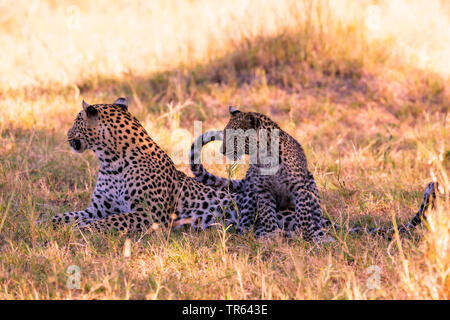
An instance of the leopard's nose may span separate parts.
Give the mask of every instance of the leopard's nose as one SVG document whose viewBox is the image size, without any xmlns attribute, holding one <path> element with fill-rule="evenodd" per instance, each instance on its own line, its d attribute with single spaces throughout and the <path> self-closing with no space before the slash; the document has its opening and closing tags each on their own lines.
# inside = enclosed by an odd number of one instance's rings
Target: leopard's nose
<svg viewBox="0 0 450 320">
<path fill-rule="evenodd" d="M 75 150 L 77 150 L 77 151 L 81 149 L 81 141 L 77 139 L 74 139 L 69 141 L 70 146 Z"/>
</svg>

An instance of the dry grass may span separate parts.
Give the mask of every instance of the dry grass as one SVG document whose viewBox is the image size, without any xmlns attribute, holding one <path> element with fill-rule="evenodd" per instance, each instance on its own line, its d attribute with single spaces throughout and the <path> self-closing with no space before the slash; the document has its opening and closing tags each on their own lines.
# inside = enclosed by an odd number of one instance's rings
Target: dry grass
<svg viewBox="0 0 450 320">
<path fill-rule="evenodd" d="M 84 234 L 72 229 L 53 230 L 48 221 L 55 213 L 87 207 L 98 164 L 93 154 L 73 155 L 64 136 L 79 109 L 82 97 L 92 103 L 111 102 L 121 94 L 131 98 L 131 110 L 143 122 L 153 138 L 174 158 L 185 152 L 192 141 L 192 120 L 204 120 L 203 129 L 222 128 L 227 120 L 227 106 L 233 104 L 268 114 L 303 144 L 319 188 L 325 212 L 342 224 L 367 223 L 372 225 L 406 221 L 419 204 L 426 182 L 437 179 L 448 195 L 450 189 L 449 96 L 450 7 L 446 1 L 220 1 L 153 1 L 150 5 L 139 1 L 79 1 L 76 7 L 69 1 L 0 1 L 0 131 L 0 299 L 116 299 L 137 298 L 160 299 L 450 299 L 449 199 L 441 196 L 436 210 L 430 212 L 428 226 L 411 237 L 396 238 L 390 243 L 380 238 L 338 234 L 339 242 L 319 248 L 299 240 L 257 241 L 250 236 L 237 236 L 219 229 L 202 232 L 157 230 L 145 235 L 121 236 L 117 234 Z M 67 289 L 68 267 L 72 265 L 81 267 L 80 289 Z M 208 165 L 209 170 L 225 176 L 225 165 Z M 371 282 L 379 271 L 380 286 L 370 286 Z M 179 163 L 177 167 L 189 173 L 187 164 Z"/>
</svg>

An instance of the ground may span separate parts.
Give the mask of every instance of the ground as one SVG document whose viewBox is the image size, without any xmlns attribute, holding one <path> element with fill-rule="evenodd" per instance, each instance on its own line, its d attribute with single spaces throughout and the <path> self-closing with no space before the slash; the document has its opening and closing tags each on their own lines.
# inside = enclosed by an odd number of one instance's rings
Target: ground
<svg viewBox="0 0 450 320">
<path fill-rule="evenodd" d="M 437 209 L 430 212 L 427 227 L 408 237 L 395 238 L 392 242 L 378 237 L 352 236 L 340 231 L 337 242 L 317 247 L 300 239 L 259 241 L 250 235 L 238 236 L 221 227 L 203 232 L 188 230 L 151 230 L 146 235 L 91 234 L 68 228 L 54 230 L 49 223 L 54 214 L 87 207 L 99 164 L 93 153 L 76 154 L 71 151 L 65 135 L 85 99 L 88 103 L 111 103 L 119 96 L 129 97 L 129 109 L 142 122 L 153 139 L 176 161 L 177 168 L 189 174 L 188 149 L 194 138 L 193 120 L 203 121 L 203 129 L 222 129 L 228 120 L 228 105 L 235 105 L 246 111 L 264 112 L 302 144 L 319 188 L 324 212 L 343 225 L 405 223 L 418 207 L 427 182 L 438 179 L 442 192 L 449 192 L 450 150 L 449 119 L 450 99 L 448 54 L 450 15 L 447 2 L 366 1 L 359 4 L 342 0 L 336 9 L 327 1 L 266 1 L 256 8 L 253 1 L 233 1 L 212 5 L 207 1 L 169 1 L 147 5 L 143 3 L 82 1 L 76 7 L 68 1 L 11 2 L 4 0 L 0 5 L 5 14 L 0 21 L 0 71 L 0 299 L 261 299 L 449 299 L 450 234 L 449 201 L 441 192 Z M 226 164 L 207 164 L 209 171 L 226 176 L 230 170 Z M 243 177 L 245 164 L 232 171 L 235 177 Z M 208 146 L 209 153 L 219 145 Z"/>
</svg>

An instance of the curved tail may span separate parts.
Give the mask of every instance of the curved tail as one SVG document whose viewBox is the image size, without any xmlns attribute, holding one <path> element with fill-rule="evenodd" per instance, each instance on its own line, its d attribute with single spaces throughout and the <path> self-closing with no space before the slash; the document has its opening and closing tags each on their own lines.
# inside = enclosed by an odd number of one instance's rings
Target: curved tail
<svg viewBox="0 0 450 320">
<path fill-rule="evenodd" d="M 437 189 L 438 189 L 438 182 L 430 182 L 425 189 L 422 202 L 417 213 L 413 217 L 413 218 L 406 223 L 398 226 L 397 229 L 399 233 L 405 233 L 413 230 L 425 220 L 427 219 L 425 214 L 431 203 L 431 207 L 434 208 Z M 390 227 L 380 227 L 376 228 L 358 227 L 353 227 L 348 230 L 348 232 L 353 233 L 358 233 L 379 234 L 391 238 L 391 236 L 395 231 L 395 227 L 394 226 Z M 337 225 L 337 229 L 339 228 Z"/>
<path fill-rule="evenodd" d="M 237 193 L 242 192 L 244 187 L 244 180 L 235 180 L 219 177 L 209 173 L 203 165 L 201 159 L 201 154 L 203 146 L 212 141 L 223 141 L 223 131 L 212 130 L 207 132 L 196 138 L 191 147 L 190 154 L 190 166 L 191 170 L 194 175 L 196 180 L 210 186 L 218 188 L 229 188 L 230 192 Z M 426 212 L 430 205 L 434 208 L 434 203 L 438 186 L 438 182 L 430 182 L 425 189 L 422 202 L 416 214 L 406 223 L 397 227 L 398 233 L 404 233 L 413 230 L 426 219 Z M 348 229 L 348 233 L 357 233 L 378 234 L 389 237 L 395 232 L 395 228 L 393 227 L 380 227 L 376 228 L 360 227 L 352 227 Z M 332 223 L 327 217 L 323 216 L 320 223 L 325 227 L 332 227 L 338 230 L 343 228 L 336 223 Z M 289 216 L 295 214 L 294 208 L 279 208 L 279 212 L 281 216 Z M 289 221 L 282 226 L 286 230 L 291 230 Z M 304 191 L 310 192 L 308 189 Z"/>
<path fill-rule="evenodd" d="M 206 185 L 211 186 L 217 188 L 229 188 L 230 192 L 240 192 L 243 186 L 243 180 L 235 180 L 219 177 L 209 173 L 203 165 L 201 159 L 202 150 L 203 146 L 210 142 L 215 141 L 223 141 L 223 135 L 222 131 L 214 130 L 210 130 L 201 135 L 202 136 L 197 137 L 191 147 L 190 154 L 190 168 L 195 177 L 196 180 Z"/>
</svg>

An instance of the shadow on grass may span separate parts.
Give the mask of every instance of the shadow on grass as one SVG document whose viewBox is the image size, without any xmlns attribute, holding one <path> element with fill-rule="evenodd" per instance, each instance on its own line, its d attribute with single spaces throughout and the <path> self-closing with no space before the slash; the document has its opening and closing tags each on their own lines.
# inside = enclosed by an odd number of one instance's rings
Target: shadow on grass
<svg viewBox="0 0 450 320">
<path fill-rule="evenodd" d="M 364 108 L 366 102 L 374 102 L 381 105 L 398 118 L 403 119 L 409 116 L 415 117 L 424 111 L 448 113 L 450 106 L 445 80 L 439 75 L 434 73 L 412 68 L 408 69 L 408 76 L 412 81 L 401 84 L 408 86 L 393 93 L 383 90 L 391 85 L 370 71 L 382 66 L 388 59 L 388 54 L 381 50 L 372 50 L 372 58 L 379 62 L 370 62 L 363 51 L 357 54 L 342 53 L 342 48 L 326 51 L 323 43 L 328 39 L 321 39 L 317 45 L 301 33 L 284 33 L 271 37 L 260 37 L 253 40 L 246 40 L 239 44 L 233 52 L 208 62 L 189 65 L 181 65 L 175 69 L 143 76 L 136 76 L 131 73 L 124 73 L 122 77 L 96 77 L 84 79 L 70 87 L 48 89 L 36 88 L 26 89 L 26 95 L 48 92 L 56 92 L 63 95 L 81 95 L 91 100 L 107 97 L 125 96 L 134 100 L 141 112 L 160 115 L 170 102 L 181 103 L 188 100 L 194 103 L 183 112 L 183 118 L 190 120 L 204 120 L 210 117 L 217 118 L 217 112 L 195 112 L 198 107 L 206 109 L 218 106 L 204 97 L 225 89 L 235 91 L 245 88 L 270 88 L 282 91 L 289 95 L 330 99 L 334 102 Z M 224 108 L 234 100 L 230 99 L 220 106 Z M 363 97 L 363 103 L 355 101 L 355 96 Z M 263 108 L 256 111 L 267 111 Z M 402 99 L 397 99 L 400 94 Z"/>
</svg>

